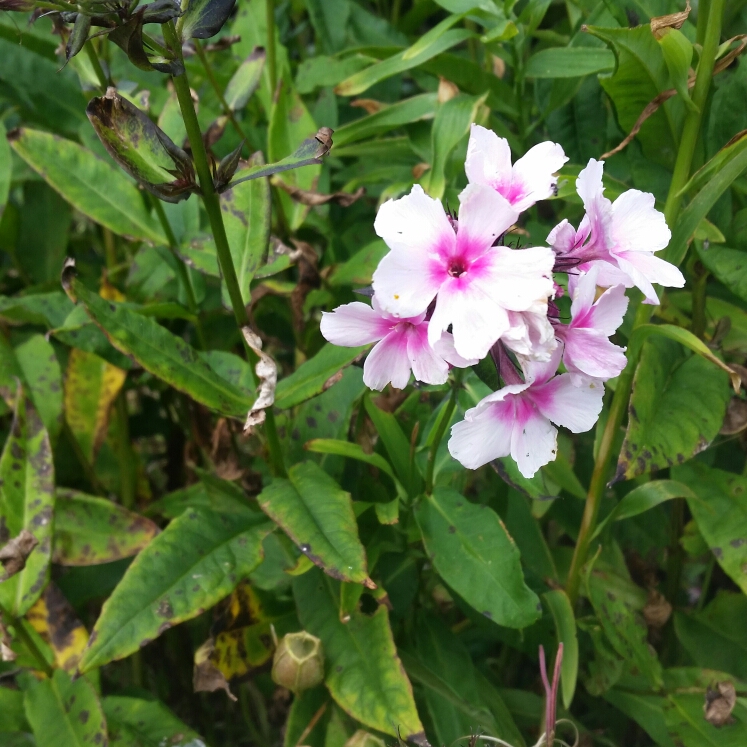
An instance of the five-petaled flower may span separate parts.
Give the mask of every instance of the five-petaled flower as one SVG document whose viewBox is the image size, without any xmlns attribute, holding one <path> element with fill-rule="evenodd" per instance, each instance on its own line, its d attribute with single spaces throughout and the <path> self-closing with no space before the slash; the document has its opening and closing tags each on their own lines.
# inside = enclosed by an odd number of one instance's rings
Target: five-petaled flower
<svg viewBox="0 0 747 747">
<path fill-rule="evenodd" d="M 490 188 L 471 184 L 461 194 L 458 221 L 451 220 L 439 200 L 428 197 L 420 186 L 415 185 L 409 195 L 382 204 L 373 227 L 391 250 L 381 261 L 373 276 L 373 287 L 382 308 L 397 318 L 409 318 L 425 312 L 435 297 L 436 301 L 429 324 L 428 339 L 433 345 L 451 325 L 457 352 L 465 358 L 483 358 L 496 341 L 511 327 L 510 311 L 525 311 L 546 300 L 553 292 L 552 269 L 555 255 L 546 247 L 518 250 L 495 245 L 498 238 L 508 230 L 518 215 L 505 198 Z"/>
</svg>

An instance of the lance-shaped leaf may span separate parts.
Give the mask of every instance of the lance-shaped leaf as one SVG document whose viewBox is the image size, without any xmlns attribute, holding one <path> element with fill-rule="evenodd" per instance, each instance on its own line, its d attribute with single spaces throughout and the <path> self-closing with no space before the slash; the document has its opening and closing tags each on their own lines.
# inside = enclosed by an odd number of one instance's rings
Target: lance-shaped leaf
<svg viewBox="0 0 747 747">
<path fill-rule="evenodd" d="M 541 611 L 539 599 L 526 585 L 521 567 L 518 549 L 497 515 L 487 505 L 475 505 L 452 489 L 437 489 L 432 496 L 422 497 L 415 514 L 427 552 L 440 576 L 475 609 L 500 625 L 516 628 L 526 627 L 537 619 Z"/>
<path fill-rule="evenodd" d="M 33 628 L 50 647 L 54 653 L 55 665 L 71 674 L 76 671 L 78 663 L 88 641 L 88 632 L 78 618 L 72 606 L 54 583 L 49 583 L 41 596 L 27 613 L 27 620 Z"/>
<path fill-rule="evenodd" d="M 78 13 L 66 45 L 65 50 L 66 62 L 79 53 L 87 41 L 92 22 L 91 17 L 82 13 Z"/>
<path fill-rule="evenodd" d="M 368 576 L 365 552 L 359 538 L 350 494 L 342 490 L 336 482 L 313 462 L 304 462 L 293 466 L 289 471 L 289 479 L 276 479 L 257 497 L 261 508 L 282 528 L 308 558 L 331 576 L 344 581 L 361 583 L 370 588 L 376 588 Z"/>
<path fill-rule="evenodd" d="M 200 355 L 195 349 L 160 325 L 156 321 L 128 309 L 126 305 L 108 301 L 88 289 L 76 279 L 70 279 L 68 269 L 67 283 L 71 293 L 82 303 L 93 320 L 101 327 L 114 347 L 136 359 L 149 372 L 187 394 L 197 401 L 223 414 L 243 419 L 254 401 L 254 397 L 217 373 L 210 365 L 207 356 Z"/>
<path fill-rule="evenodd" d="M 194 175 L 194 168 L 188 155 L 180 148 L 143 112 L 116 92 L 115 88 L 109 88 L 104 96 L 91 99 L 86 110 L 87 115 L 99 138 L 109 153 L 123 169 L 137 180 L 149 191 L 161 199 L 170 202 L 177 202 L 198 191 Z"/>
<path fill-rule="evenodd" d="M 84 677 L 73 681 L 65 671 L 57 669 L 52 677 L 36 682 L 32 680 L 25 692 L 25 709 L 27 718 L 32 727 L 37 747 L 89 747 L 93 745 L 107 747 L 107 728 L 101 705 L 91 684 Z"/>
<path fill-rule="evenodd" d="M 414 702 L 411 686 L 397 653 L 385 605 L 380 605 L 373 615 L 366 615 L 358 610 L 353 611 L 348 622 L 342 623 L 339 616 L 340 584 L 315 569 L 297 578 L 294 583 L 294 594 L 301 622 L 306 630 L 320 638 L 323 642 L 326 662 L 326 684 L 335 701 L 352 716 L 366 726 L 394 736 L 400 732 L 404 739 L 422 745 L 427 744 Z"/>
<path fill-rule="evenodd" d="M 159 244 L 167 244 L 163 231 L 145 207 L 140 190 L 119 170 L 79 144 L 48 133 L 23 128 L 15 131 L 10 139 L 12 147 L 21 158 L 71 204 L 90 219 L 108 228 L 116 234 Z"/>
<path fill-rule="evenodd" d="M 26 529 L 38 543 L 27 559 L 24 568 L 14 576 L 0 583 L 0 604 L 14 616 L 22 616 L 39 597 L 48 579 L 50 558 L 54 496 L 54 468 L 49 436 L 35 407 L 24 395 L 18 395 L 13 423 L 0 460 L 0 543 L 5 544 Z"/>
<path fill-rule="evenodd" d="M 126 377 L 126 372 L 92 353 L 74 349 L 69 354 L 64 390 L 65 413 L 68 424 L 88 461 L 92 463 L 106 435 L 111 407 L 122 387 Z"/>
<path fill-rule="evenodd" d="M 159 531 L 157 526 L 150 520 L 106 499 L 94 497 L 72 490 L 57 488 L 53 553 L 54 562 L 69 566 L 87 566 L 110 562 L 135 555 L 147 546 Z"/>
<path fill-rule="evenodd" d="M 135 11 L 125 23 L 119 25 L 109 33 L 109 38 L 126 53 L 131 62 L 140 69 L 147 71 L 155 70 L 169 74 L 178 75 L 184 72 L 184 66 L 180 59 L 168 59 L 160 57 L 150 58 L 145 46 L 143 34 L 143 24 L 151 22 L 165 22 L 158 19 L 175 18 L 181 12 L 177 2 L 158 2 L 148 6 L 142 6 Z M 153 6 L 161 6 L 154 13 Z"/>
<path fill-rule="evenodd" d="M 184 12 L 177 22 L 177 32 L 183 42 L 191 38 L 204 39 L 212 37 L 220 31 L 233 10 L 236 0 L 187 0 Z"/>
<path fill-rule="evenodd" d="M 104 698 L 102 704 L 106 718 L 109 735 L 109 747 L 161 747 L 165 745 L 172 747 L 200 747 L 206 743 L 198 734 L 178 718 L 161 702 L 154 700 L 145 700 L 140 698 L 119 696 L 109 696 Z"/>
<path fill-rule="evenodd" d="M 263 556 L 262 540 L 274 528 L 262 514 L 246 509 L 226 514 L 188 509 L 151 542 L 135 559 L 103 607 L 80 665 L 80 671 L 84 672 L 129 655 L 174 625 L 197 616 L 223 598 L 260 563 Z"/>
<path fill-rule="evenodd" d="M 229 108 L 233 111 L 239 111 L 245 107 L 249 100 L 260 84 L 266 57 L 266 53 L 264 47 L 255 47 L 251 54 L 242 62 L 227 85 L 224 95 L 225 100 Z"/>
<path fill-rule="evenodd" d="M 303 141 L 294 153 L 276 162 L 264 166 L 258 165 L 249 168 L 242 171 L 239 179 L 234 179 L 228 187 L 233 187 L 242 182 L 268 176 L 285 171 L 296 169 L 304 166 L 321 164 L 323 159 L 329 152 L 332 146 L 332 130 L 327 127 L 321 127 L 316 135 Z"/>
</svg>

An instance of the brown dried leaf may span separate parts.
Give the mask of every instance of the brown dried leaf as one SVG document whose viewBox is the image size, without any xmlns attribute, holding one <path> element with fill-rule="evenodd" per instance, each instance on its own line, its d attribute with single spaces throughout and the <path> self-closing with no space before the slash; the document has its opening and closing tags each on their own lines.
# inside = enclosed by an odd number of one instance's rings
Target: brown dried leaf
<svg viewBox="0 0 747 747">
<path fill-rule="evenodd" d="M 747 401 L 737 397 L 732 397 L 729 402 L 722 426 L 720 430 L 720 434 L 725 435 L 734 435 L 739 433 L 747 428 Z"/>
<path fill-rule="evenodd" d="M 386 106 L 383 103 L 373 99 L 359 98 L 361 99 L 355 99 L 350 102 L 350 106 L 361 108 L 368 114 L 374 114 L 382 110 Z"/>
<path fill-rule="evenodd" d="M 648 597 L 646 604 L 643 609 L 643 615 L 647 625 L 654 628 L 660 628 L 665 625 L 672 613 L 672 606 L 662 594 L 655 589 L 649 588 Z"/>
<path fill-rule="evenodd" d="M 7 542 L 0 550 L 0 564 L 3 566 L 4 572 L 0 578 L 0 581 L 4 581 L 18 573 L 25 567 L 27 559 L 33 550 L 39 543 L 37 539 L 26 529 L 22 529 L 18 536 Z"/>
<path fill-rule="evenodd" d="M 348 207 L 354 203 L 365 194 L 365 187 L 359 187 L 354 193 L 338 192 L 327 194 L 320 193 L 313 190 L 307 190 L 287 184 L 279 176 L 275 176 L 270 179 L 273 185 L 282 189 L 295 201 L 305 205 L 314 207 L 334 202 L 343 207 Z"/>
<path fill-rule="evenodd" d="M 12 662 L 17 658 L 17 654 L 12 649 L 12 641 L 2 620 L 0 618 L 0 661 L 7 662 Z"/>
<path fill-rule="evenodd" d="M 437 95 L 438 104 L 441 104 L 455 97 L 459 94 L 459 89 L 454 83 L 439 75 L 439 83 Z"/>
<path fill-rule="evenodd" d="M 734 685 L 728 681 L 716 683 L 715 687 L 708 687 L 705 697 L 704 709 L 705 719 L 717 728 L 734 722 L 731 714 L 736 702 L 736 693 Z"/>
<path fill-rule="evenodd" d="M 235 702 L 237 699 L 230 690 L 227 680 L 211 659 L 214 649 L 214 640 L 211 636 L 195 653 L 194 659 L 193 682 L 194 692 L 214 692 L 221 689 L 225 691 L 229 698 Z"/>
<path fill-rule="evenodd" d="M 651 18 L 650 24 L 652 32 L 657 39 L 661 39 L 668 29 L 680 29 L 688 17 L 691 11 L 690 0 L 686 0 L 686 7 L 684 11 Z"/>
<path fill-rule="evenodd" d="M 500 56 L 493 56 L 492 66 L 493 68 L 493 73 L 497 78 L 501 79 L 505 76 L 506 66 L 505 62 Z"/>
<path fill-rule="evenodd" d="M 429 163 L 421 162 L 412 167 L 412 172 L 414 180 L 419 180 L 423 175 L 427 171 L 432 167 Z"/>
<path fill-rule="evenodd" d="M 264 411 L 274 403 L 275 390 L 277 382 L 277 367 L 273 359 L 262 351 L 262 342 L 258 335 L 248 327 L 243 327 L 242 332 L 247 343 L 259 358 L 255 370 L 259 383 L 257 397 L 247 416 L 243 431 L 247 435 L 252 433 L 256 427 L 264 422 L 266 416 Z"/>
</svg>

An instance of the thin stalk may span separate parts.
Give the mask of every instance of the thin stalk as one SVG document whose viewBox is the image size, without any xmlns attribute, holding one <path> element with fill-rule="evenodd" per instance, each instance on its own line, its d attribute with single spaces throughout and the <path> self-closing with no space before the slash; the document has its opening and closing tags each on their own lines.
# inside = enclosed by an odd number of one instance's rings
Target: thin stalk
<svg viewBox="0 0 747 747">
<path fill-rule="evenodd" d="M 274 96 L 277 80 L 276 48 L 275 43 L 275 29 L 274 0 L 266 0 L 266 19 L 267 31 L 266 58 L 270 87 L 271 96 Z"/>
<path fill-rule="evenodd" d="M 101 88 L 105 92 L 109 84 L 109 80 L 104 71 L 92 41 L 90 39 L 85 42 L 84 49 L 93 68 Z"/>
<path fill-rule="evenodd" d="M 576 546 L 568 576 L 566 590 L 573 605 L 578 597 L 582 569 L 586 561 L 591 540 L 596 526 L 600 505 L 613 456 L 613 449 L 615 438 L 622 424 L 629 400 L 638 356 L 630 354 L 628 362 L 618 381 L 592 475 Z M 720 38 L 724 0 L 711 0 L 707 19 L 699 19 L 699 28 L 702 22 L 708 24 L 704 33 L 704 44 L 692 97 L 697 109 L 687 113 L 664 213 L 668 226 L 675 226 L 682 200 L 677 196 L 688 180 L 712 76 L 713 68 Z M 648 323 L 653 311 L 653 306 L 641 304 L 637 312 L 634 327 Z"/>
<path fill-rule="evenodd" d="M 135 468 L 130 439 L 129 422 L 125 391 L 121 390 L 116 399 L 116 425 L 119 461 L 120 465 L 121 497 L 122 505 L 129 510 L 134 509 L 136 494 L 136 487 L 134 479 Z"/>
<path fill-rule="evenodd" d="M 433 490 L 433 477 L 437 452 L 444 434 L 450 422 L 455 409 L 458 389 L 458 383 L 454 382 L 449 400 L 446 406 L 446 409 L 436 427 L 437 429 L 429 450 L 426 469 L 425 490 L 426 494 L 431 494 Z"/>
<path fill-rule="evenodd" d="M 216 247 L 221 272 L 227 288 L 236 321 L 240 328 L 249 327 L 249 317 L 243 300 L 226 234 L 218 195 L 215 190 L 211 171 L 190 91 L 189 83 L 186 72 L 172 77 L 191 148 L 194 162 L 200 184 L 203 201 L 208 216 Z M 267 407 L 265 426 L 272 470 L 277 476 L 285 474 L 281 447 L 272 409 Z M 181 58 L 181 47 L 173 23 L 163 24 L 164 38 L 174 52 Z M 259 384 L 254 370 L 258 357 L 245 341 L 242 334 L 255 386 Z"/>
<path fill-rule="evenodd" d="M 218 82 L 208 58 L 203 48 L 198 39 L 194 39 L 195 48 L 198 56 L 202 64 L 209 82 L 217 96 L 224 114 L 229 120 L 240 138 L 249 144 L 249 139 L 238 122 L 233 111 L 229 106 Z"/>
<path fill-rule="evenodd" d="M 110 274 L 117 263 L 116 252 L 116 245 L 114 235 L 111 230 L 103 226 L 102 228 L 105 252 L 105 256 L 107 271 Z"/>
<path fill-rule="evenodd" d="M 202 350 L 208 349 L 202 326 L 191 273 L 178 253 L 178 243 L 161 202 L 158 198 L 153 196 L 152 200 L 157 216 L 166 236 L 168 243 L 168 247 L 177 262 L 178 272 L 187 296 L 187 300 L 190 311 L 195 317 L 195 325 L 199 344 Z"/>
</svg>

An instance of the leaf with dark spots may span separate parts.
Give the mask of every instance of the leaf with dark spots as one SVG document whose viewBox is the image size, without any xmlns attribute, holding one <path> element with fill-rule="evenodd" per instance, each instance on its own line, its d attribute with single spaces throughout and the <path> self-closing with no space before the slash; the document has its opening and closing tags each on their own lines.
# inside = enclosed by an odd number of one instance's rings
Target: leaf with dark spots
<svg viewBox="0 0 747 747">
<path fill-rule="evenodd" d="M 236 0 L 189 0 L 184 12 L 177 22 L 177 32 L 183 43 L 191 38 L 204 39 L 212 37 L 220 31 L 233 10 Z"/>
<path fill-rule="evenodd" d="M 314 569 L 295 579 L 293 590 L 300 620 L 305 630 L 322 639 L 326 661 L 326 674 L 325 683 L 335 701 L 349 714 L 364 725 L 395 737 L 400 729 L 410 740 L 410 735 L 419 735 L 423 730 L 415 705 L 411 686 L 396 650 L 386 607 L 380 604 L 373 615 L 366 615 L 358 610 L 353 610 L 347 623 L 341 622 L 339 614 L 340 584 Z"/>
<path fill-rule="evenodd" d="M 25 713 L 33 730 L 37 747 L 88 747 L 108 744 L 107 727 L 103 711 L 96 692 L 86 678 L 78 678 L 74 682 L 64 670 L 56 669 L 52 677 L 39 681 L 31 680 L 24 694 Z"/>
<path fill-rule="evenodd" d="M 635 376 L 630 404 L 629 421 L 614 482 L 683 462 L 706 448 L 717 435 L 721 427 L 729 398 L 728 376 L 699 355 L 692 355 L 676 342 L 662 336 L 653 336 L 644 343 Z"/>
<path fill-rule="evenodd" d="M 232 77 L 225 89 L 224 98 L 230 110 L 235 112 L 243 109 L 260 84 L 265 62 L 266 54 L 264 47 L 255 47 L 250 55 L 245 58 Z"/>
<path fill-rule="evenodd" d="M 13 576 L 0 583 L 0 605 L 15 616 L 22 616 L 36 601 L 48 579 L 51 546 L 52 514 L 54 503 L 54 479 L 51 447 L 48 434 L 35 407 L 21 392 L 17 398 L 12 429 L 0 459 L 0 515 L 4 517 L 4 533 L 21 540 L 21 547 L 13 546 L 7 549 L 9 563 L 13 565 L 21 564 Z"/>
<path fill-rule="evenodd" d="M 126 509 L 108 500 L 65 489 L 58 489 L 55 512 L 54 562 L 69 566 L 87 566 L 110 562 L 134 555 L 146 547 L 159 531 L 157 526 L 150 520 Z"/>
<path fill-rule="evenodd" d="M 108 38 L 120 47 L 127 55 L 131 63 L 142 70 L 149 71 L 155 70 L 176 75 L 183 74 L 184 66 L 180 59 L 169 60 L 163 59 L 157 61 L 156 59 L 151 60 L 146 50 L 143 35 L 143 26 L 146 21 L 145 16 L 146 11 L 149 6 L 141 6 L 130 17 L 126 22 L 118 25 L 109 33 Z"/>
<path fill-rule="evenodd" d="M 168 622 L 171 627 L 194 617 L 230 593 L 234 585 L 230 578 L 243 578 L 258 565 L 262 557 L 262 540 L 273 528 L 263 515 L 249 509 L 236 509 L 225 523 L 221 514 L 199 510 L 188 512 L 173 521 L 137 556 L 105 604 L 94 628 L 95 637 L 88 646 L 80 665 L 80 671 L 85 672 L 109 662 L 127 656 L 158 636 L 164 622 L 164 613 L 170 612 Z M 238 543 L 242 538 L 247 541 L 243 547 Z M 190 518 L 198 514 L 198 521 Z"/>
<path fill-rule="evenodd" d="M 342 490 L 332 478 L 313 462 L 304 462 L 293 466 L 289 471 L 289 479 L 276 478 L 258 497 L 259 505 L 288 535 L 313 562 L 334 578 L 350 582 L 361 583 L 370 588 L 376 587 L 368 576 L 365 552 L 359 538 L 350 494 Z"/>
</svg>

